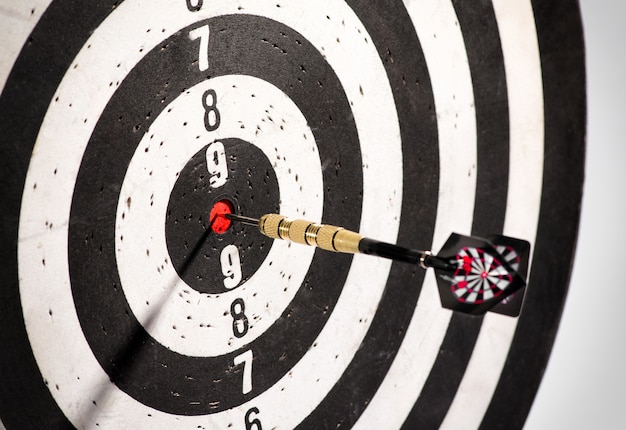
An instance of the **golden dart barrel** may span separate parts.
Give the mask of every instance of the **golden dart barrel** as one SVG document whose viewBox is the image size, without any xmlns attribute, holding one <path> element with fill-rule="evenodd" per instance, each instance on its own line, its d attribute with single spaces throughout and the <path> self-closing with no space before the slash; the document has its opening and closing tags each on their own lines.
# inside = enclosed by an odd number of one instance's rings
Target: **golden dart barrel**
<svg viewBox="0 0 626 430">
<path fill-rule="evenodd" d="M 261 217 L 258 224 L 261 233 L 271 238 L 289 240 L 296 243 L 319 247 L 319 248 L 330 251 L 348 253 L 359 253 L 359 243 L 363 237 L 359 234 L 339 227 L 328 225 L 322 225 L 303 220 L 290 220 L 283 216 L 278 214 L 268 214 Z"/>
</svg>

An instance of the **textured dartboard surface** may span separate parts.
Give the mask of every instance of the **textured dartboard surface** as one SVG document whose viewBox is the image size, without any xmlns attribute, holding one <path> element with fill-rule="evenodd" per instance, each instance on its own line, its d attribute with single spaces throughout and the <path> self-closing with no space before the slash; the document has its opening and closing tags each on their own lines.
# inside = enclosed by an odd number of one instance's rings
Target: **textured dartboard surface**
<svg viewBox="0 0 626 430">
<path fill-rule="evenodd" d="M 1 59 L 0 145 L 2 149 L 0 321 L 0 428 L 322 429 L 327 428 L 521 428 L 532 403 L 553 342 L 567 288 L 576 235 L 583 172 L 585 103 L 582 30 L 576 1 L 338 1 L 299 2 L 175 0 L 98 2 L 63 0 L 7 3 L 0 12 L 11 51 Z M 347 227 L 370 237 L 415 248 L 439 250 L 451 232 L 484 236 L 502 234 L 530 241 L 532 252 L 524 306 L 519 318 L 490 314 L 480 317 L 453 313 L 441 307 L 433 274 L 420 268 L 365 256 L 337 255 L 262 237 L 254 228 L 235 224 L 222 235 L 211 229 L 210 209 L 226 200 L 234 211 L 253 218 L 269 212 Z M 508 265 L 516 257 L 503 252 Z"/>
</svg>

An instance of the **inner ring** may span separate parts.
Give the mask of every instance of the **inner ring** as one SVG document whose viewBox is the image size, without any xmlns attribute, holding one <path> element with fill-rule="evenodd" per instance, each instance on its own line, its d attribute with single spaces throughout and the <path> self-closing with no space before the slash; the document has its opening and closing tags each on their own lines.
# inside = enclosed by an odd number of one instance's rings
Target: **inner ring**
<svg viewBox="0 0 626 430">
<path fill-rule="evenodd" d="M 321 221 L 323 205 L 323 183 L 318 152 L 306 120 L 294 103 L 276 87 L 260 79 L 242 75 L 226 75 L 199 83 L 177 98 L 154 122 L 136 149 L 126 174 L 119 197 L 116 219 L 116 257 L 121 284 L 127 301 L 135 317 L 158 342 L 177 352 L 190 356 L 219 356 L 237 350 L 261 335 L 279 318 L 296 294 L 308 271 L 315 250 L 307 247 L 290 247 L 283 241 L 270 241 L 265 248 L 267 254 L 257 269 L 235 289 L 218 293 L 202 293 L 193 288 L 180 277 L 171 263 L 164 226 L 167 222 L 168 205 L 177 180 L 189 162 L 208 142 L 225 141 L 237 135 L 242 141 L 251 142 L 273 163 L 271 167 L 280 188 L 280 205 L 273 211 L 294 215 L 302 214 L 317 222 Z M 222 123 L 218 129 L 209 133 L 204 128 L 202 104 L 197 102 L 207 89 L 213 89 L 218 94 Z M 254 322 L 245 338 L 233 338 L 230 307 L 235 299 L 245 299 L 247 316 Z M 277 118 L 284 118 L 286 122 L 260 121 L 265 117 L 268 102 L 275 106 Z M 243 202 L 233 189 L 233 195 L 242 208 L 255 207 L 256 203 Z M 298 139 L 306 141 L 310 151 L 301 151 L 301 145 L 293 145 Z M 256 123 L 262 123 L 265 133 L 257 133 Z M 260 235 L 251 227 L 247 227 L 257 239 Z M 159 317 L 156 321 L 151 316 L 158 310 Z M 284 268 L 291 268 L 287 276 L 283 276 Z M 282 124 L 282 138 L 276 138 Z M 184 128 L 171 126 L 185 123 Z M 247 108 L 240 108 L 243 101 Z M 225 121 L 228 117 L 237 121 Z"/>
<path fill-rule="evenodd" d="M 272 244 L 271 239 L 261 235 L 254 227 L 238 224 L 229 230 L 230 221 L 211 214 L 218 204 L 231 212 L 235 209 L 240 213 L 256 217 L 266 213 L 275 213 L 279 211 L 280 192 L 276 175 L 270 161 L 262 151 L 253 144 L 237 138 L 213 140 L 194 154 L 179 173 L 169 198 L 165 220 L 165 232 L 168 254 L 178 276 L 189 286 L 200 293 L 213 294 L 225 293 L 245 283 L 259 268 L 267 256 Z"/>
</svg>

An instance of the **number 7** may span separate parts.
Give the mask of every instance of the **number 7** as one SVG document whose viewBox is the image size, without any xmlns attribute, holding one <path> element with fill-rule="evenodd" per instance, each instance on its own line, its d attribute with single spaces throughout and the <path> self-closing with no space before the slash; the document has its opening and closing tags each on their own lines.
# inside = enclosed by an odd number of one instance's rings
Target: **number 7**
<svg viewBox="0 0 626 430">
<path fill-rule="evenodd" d="M 209 68 L 208 55 L 208 51 L 209 37 L 210 33 L 208 24 L 194 29 L 189 32 L 189 36 L 190 40 L 200 39 L 199 56 L 199 70 L 204 71 Z"/>
<path fill-rule="evenodd" d="M 242 393 L 246 394 L 252 391 L 252 371 L 253 355 L 252 350 L 248 350 L 243 353 L 235 357 L 233 362 L 235 366 L 243 363 L 243 376 Z"/>
</svg>

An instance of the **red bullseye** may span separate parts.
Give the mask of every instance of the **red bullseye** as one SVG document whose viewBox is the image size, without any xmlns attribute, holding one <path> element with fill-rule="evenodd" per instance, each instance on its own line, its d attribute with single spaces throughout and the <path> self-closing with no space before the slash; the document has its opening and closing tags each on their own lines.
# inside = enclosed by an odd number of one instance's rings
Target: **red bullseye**
<svg viewBox="0 0 626 430">
<path fill-rule="evenodd" d="M 211 228 L 214 232 L 218 234 L 222 234 L 226 232 L 231 225 L 231 221 L 224 216 L 227 214 L 231 214 L 233 211 L 233 206 L 231 202 L 227 200 L 221 200 L 216 202 L 210 212 Z"/>
</svg>

